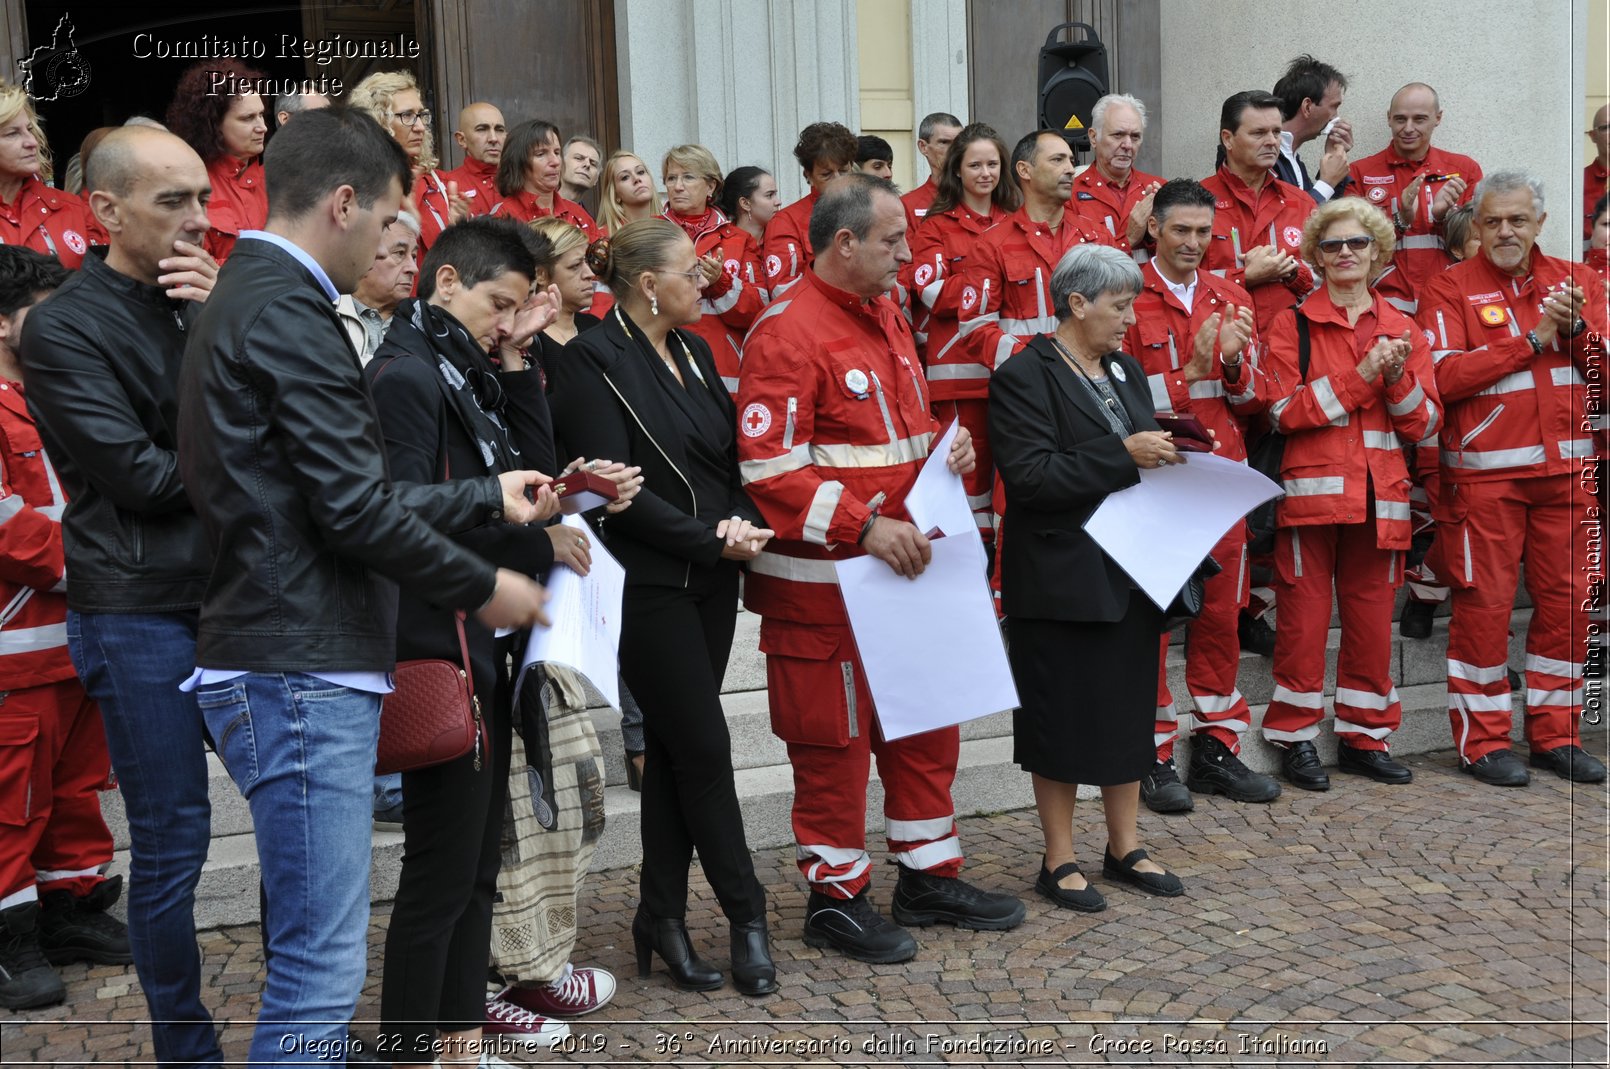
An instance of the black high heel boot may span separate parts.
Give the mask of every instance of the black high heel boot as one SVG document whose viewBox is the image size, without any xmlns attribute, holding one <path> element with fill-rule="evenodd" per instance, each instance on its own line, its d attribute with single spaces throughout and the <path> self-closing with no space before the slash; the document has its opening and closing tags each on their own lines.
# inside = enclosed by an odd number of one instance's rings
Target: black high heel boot
<svg viewBox="0 0 1610 1069">
<path fill-rule="evenodd" d="M 730 924 L 731 948 L 731 969 L 734 986 L 745 996 L 763 996 L 775 994 L 780 989 L 776 980 L 776 968 L 770 952 L 766 917 L 763 915 L 751 922 Z"/>
<path fill-rule="evenodd" d="M 722 973 L 699 958 L 694 950 L 684 922 L 680 919 L 654 918 L 640 906 L 632 925 L 639 977 L 650 976 L 652 959 L 651 953 L 657 953 L 665 963 L 675 985 L 681 989 L 701 991 L 719 988 L 725 980 Z"/>
</svg>

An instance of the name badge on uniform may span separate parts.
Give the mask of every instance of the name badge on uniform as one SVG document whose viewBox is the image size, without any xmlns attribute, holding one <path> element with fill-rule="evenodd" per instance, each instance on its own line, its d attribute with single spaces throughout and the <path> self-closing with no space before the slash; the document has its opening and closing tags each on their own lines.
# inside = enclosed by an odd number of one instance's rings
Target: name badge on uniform
<svg viewBox="0 0 1610 1069">
<path fill-rule="evenodd" d="M 1127 374 L 1120 364 L 1115 362 L 1110 365 L 1110 373 L 1120 382 L 1127 382 Z"/>
<path fill-rule="evenodd" d="M 846 373 L 845 378 L 846 387 L 852 392 L 861 397 L 866 397 L 869 381 L 865 373 L 857 368 Z"/>
</svg>

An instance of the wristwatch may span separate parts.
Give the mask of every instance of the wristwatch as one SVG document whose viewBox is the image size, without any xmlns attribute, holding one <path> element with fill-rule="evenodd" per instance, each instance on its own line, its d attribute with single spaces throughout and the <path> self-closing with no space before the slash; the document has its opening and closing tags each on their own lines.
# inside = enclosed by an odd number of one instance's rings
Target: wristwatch
<svg viewBox="0 0 1610 1069">
<path fill-rule="evenodd" d="M 1543 351 L 1544 347 L 1535 330 L 1530 330 L 1526 332 L 1525 337 L 1532 349 L 1535 355 L 1540 355 Z"/>
</svg>

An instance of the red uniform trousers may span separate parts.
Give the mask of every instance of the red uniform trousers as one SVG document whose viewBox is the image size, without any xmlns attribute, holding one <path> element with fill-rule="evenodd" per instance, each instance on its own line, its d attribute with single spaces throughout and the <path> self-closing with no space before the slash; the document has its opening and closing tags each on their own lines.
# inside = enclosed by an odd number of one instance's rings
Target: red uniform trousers
<svg viewBox="0 0 1610 1069">
<path fill-rule="evenodd" d="M 63 681 L 0 693 L 0 909 L 35 900 L 39 892 L 65 889 L 80 898 L 102 880 L 101 868 L 113 858 L 113 841 L 101 813 L 99 791 L 109 786 L 110 764 L 100 713 L 75 677 Z"/>
<path fill-rule="evenodd" d="M 1379 549 L 1373 505 L 1364 523 L 1285 526 L 1276 531 L 1275 580 L 1279 613 L 1273 666 L 1274 694 L 1264 717 L 1264 735 L 1270 742 L 1285 743 L 1314 740 L 1324 713 L 1326 641 L 1335 590 L 1342 625 L 1335 698 L 1335 733 L 1344 744 L 1363 750 L 1386 750 L 1386 737 L 1401 724 L 1401 703 L 1391 676 L 1391 628 L 1396 589 L 1401 581 L 1401 551 Z"/>
<path fill-rule="evenodd" d="M 1509 627 L 1520 563 L 1525 562 L 1525 585 L 1534 605 L 1526 639 L 1526 738 L 1535 751 L 1579 744 L 1577 719 L 1583 704 L 1583 669 L 1588 637 L 1588 578 L 1583 567 L 1602 518 L 1592 498 L 1573 475 L 1461 482 L 1452 488 L 1453 514 L 1462 518 L 1441 524 L 1442 555 L 1454 587 L 1447 656 L 1450 717 L 1455 745 L 1466 763 L 1508 746 L 1512 719 L 1511 693 L 1506 678 Z"/>
<path fill-rule="evenodd" d="M 1433 514 L 1434 504 L 1439 498 L 1441 482 L 1438 437 L 1434 435 L 1404 451 L 1412 482 L 1410 493 L 1412 538 L 1417 542 L 1434 545 L 1436 526 Z M 1436 574 L 1430 548 L 1420 562 L 1404 567 L 1409 600 L 1437 604 L 1448 600 L 1449 588 Z"/>
<path fill-rule="evenodd" d="M 1186 645 L 1186 686 L 1195 707 L 1196 732 L 1212 735 L 1235 752 L 1239 752 L 1239 736 L 1250 724 L 1250 707 L 1236 685 L 1240 654 L 1237 626 L 1239 611 L 1248 603 L 1248 576 L 1245 521 L 1238 522 L 1210 552 L 1222 571 L 1205 581 L 1203 606 L 1200 615 L 1188 625 Z M 1171 759 L 1177 732 L 1177 710 L 1168 684 L 1166 660 L 1170 634 L 1164 633 L 1161 639 L 1155 736 L 1159 763 Z"/>
<path fill-rule="evenodd" d="M 869 884 L 871 860 L 865 848 L 867 795 L 871 757 L 875 754 L 885 796 L 884 807 L 888 848 L 904 866 L 954 878 L 961 870 L 963 859 L 956 831 L 951 789 L 959 756 L 959 730 L 953 726 L 890 742 L 882 738 L 865 675 L 848 626 L 826 627 L 766 619 L 762 627 L 761 649 L 766 653 L 773 732 L 786 741 L 794 777 L 793 827 L 799 868 L 813 890 L 832 897 L 851 899 Z"/>
</svg>

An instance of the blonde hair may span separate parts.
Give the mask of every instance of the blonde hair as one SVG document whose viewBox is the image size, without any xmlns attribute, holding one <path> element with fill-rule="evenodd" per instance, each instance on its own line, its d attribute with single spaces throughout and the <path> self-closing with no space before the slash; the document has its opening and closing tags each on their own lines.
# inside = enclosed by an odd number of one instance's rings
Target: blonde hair
<svg viewBox="0 0 1610 1069">
<path fill-rule="evenodd" d="M 672 148 L 666 153 L 662 166 L 662 179 L 670 164 L 676 163 L 686 171 L 706 179 L 712 186 L 709 205 L 715 205 L 719 200 L 725 182 L 718 162 L 710 150 L 700 144 L 684 144 Z"/>
<path fill-rule="evenodd" d="M 537 257 L 537 270 L 545 275 L 551 283 L 554 269 L 560 259 L 578 247 L 586 247 L 589 242 L 584 231 L 561 217 L 545 216 L 528 221 L 529 228 L 547 242 L 548 254 Z"/>
<path fill-rule="evenodd" d="M 1390 266 L 1395 246 L 1394 229 L 1381 211 L 1362 198 L 1354 197 L 1338 197 L 1321 206 L 1310 216 L 1305 225 L 1300 250 L 1304 259 L 1313 265 L 1321 276 L 1324 272 L 1324 264 L 1319 255 L 1318 244 L 1327 230 L 1338 221 L 1349 220 L 1357 222 L 1374 240 L 1374 260 L 1369 269 L 1368 280 L 1373 282 Z"/>
<path fill-rule="evenodd" d="M 588 252 L 588 261 L 596 276 L 608 286 L 618 299 L 623 299 L 630 294 L 642 274 L 664 269 L 669 261 L 672 249 L 688 239 L 681 227 L 674 222 L 658 217 L 626 223 L 617 233 L 593 243 Z"/>
<path fill-rule="evenodd" d="M 37 156 L 39 161 L 41 179 L 48 182 L 53 174 L 53 162 L 48 143 L 36 112 L 32 106 L 26 93 L 21 86 L 0 82 L 0 126 L 10 123 L 19 113 L 26 113 L 29 131 L 38 142 Z"/>
<path fill-rule="evenodd" d="M 625 158 L 635 160 L 647 170 L 646 163 L 634 153 L 624 150 L 618 150 L 610 156 L 604 165 L 600 182 L 598 223 L 611 234 L 626 225 L 628 221 L 615 190 L 614 174 L 618 163 Z M 650 175 L 651 195 L 649 211 L 651 217 L 662 214 L 664 207 L 658 190 Z"/>
<path fill-rule="evenodd" d="M 419 94 L 423 105 L 423 94 L 416 79 L 410 71 L 380 71 L 365 77 L 352 91 L 348 102 L 350 107 L 360 110 L 369 115 L 387 131 L 391 133 L 393 99 L 402 92 L 413 91 Z M 420 173 L 426 173 L 436 168 L 439 162 L 434 146 L 433 128 L 424 124 L 422 145 L 418 159 L 410 163 Z"/>
</svg>

